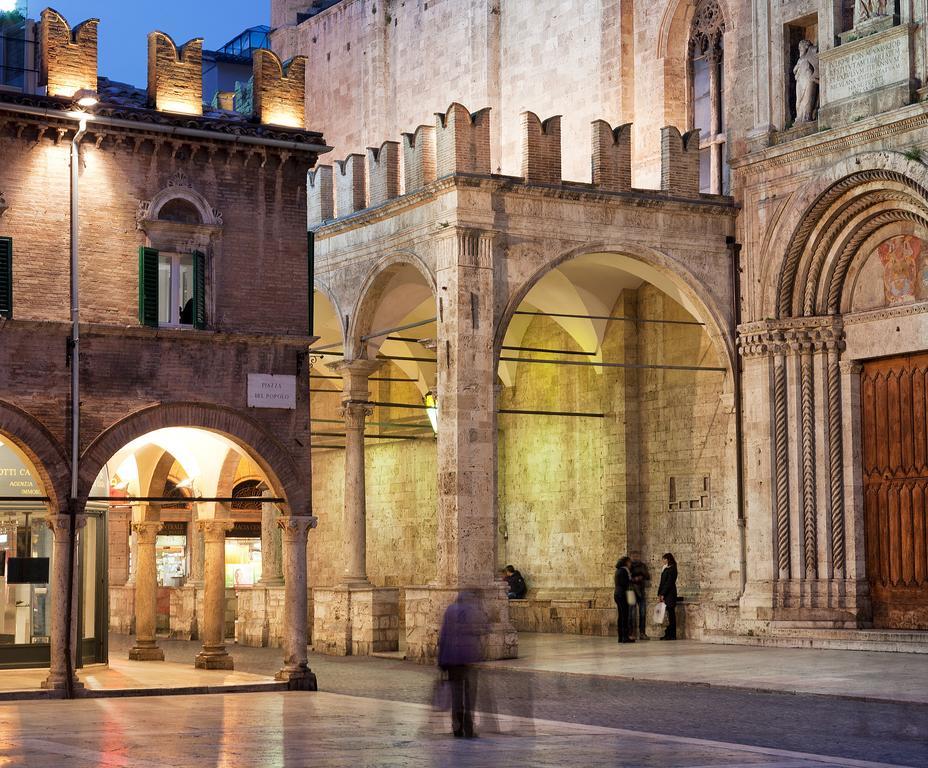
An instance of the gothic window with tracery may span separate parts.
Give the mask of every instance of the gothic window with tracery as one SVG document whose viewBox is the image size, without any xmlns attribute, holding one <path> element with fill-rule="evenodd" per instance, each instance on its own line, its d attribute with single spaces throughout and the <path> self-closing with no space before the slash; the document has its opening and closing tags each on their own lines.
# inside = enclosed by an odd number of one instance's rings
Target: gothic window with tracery
<svg viewBox="0 0 928 768">
<path fill-rule="evenodd" d="M 700 129 L 700 192 L 716 194 L 729 194 L 729 172 L 726 147 L 726 123 L 724 107 L 724 20 L 717 0 L 703 0 L 697 5 L 691 26 L 688 51 L 689 111 L 689 129 Z"/>
</svg>

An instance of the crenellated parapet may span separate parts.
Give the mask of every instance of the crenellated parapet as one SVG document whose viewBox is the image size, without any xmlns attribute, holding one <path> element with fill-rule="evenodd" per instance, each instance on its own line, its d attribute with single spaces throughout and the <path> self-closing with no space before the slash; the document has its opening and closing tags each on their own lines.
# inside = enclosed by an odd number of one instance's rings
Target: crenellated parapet
<svg viewBox="0 0 928 768">
<path fill-rule="evenodd" d="M 366 197 L 367 189 L 365 173 L 365 157 L 360 154 L 352 154 L 342 161 L 335 161 L 334 177 L 336 205 L 338 217 L 347 216 L 366 207 Z"/>
<path fill-rule="evenodd" d="M 99 19 L 92 18 L 78 24 L 72 29 L 64 17 L 52 8 L 46 8 L 41 14 L 39 29 L 39 53 L 40 83 L 47 85 L 47 93 L 51 96 L 71 97 L 79 90 L 97 90 L 98 29 Z"/>
<path fill-rule="evenodd" d="M 314 169 L 307 172 L 307 221 L 309 226 L 321 222 L 333 219 L 335 215 L 333 192 L 333 168 L 329 165 L 319 165 Z"/>
<path fill-rule="evenodd" d="M 592 182 L 594 186 L 609 191 L 624 192 L 631 190 L 631 123 L 621 125 L 613 129 L 609 123 L 603 120 L 594 120 L 591 125 L 592 159 Z"/>
<path fill-rule="evenodd" d="M 422 125 L 413 133 L 402 133 L 403 161 L 405 191 L 407 194 L 417 190 L 436 179 L 436 162 L 435 127 Z"/>
<path fill-rule="evenodd" d="M 456 102 L 451 104 L 445 113 L 436 113 L 436 165 L 438 177 L 459 173 L 489 174 L 491 170 L 490 145 L 490 108 L 485 108 L 471 114 L 463 105 Z"/>
<path fill-rule="evenodd" d="M 253 52 L 254 102 L 254 113 L 261 123 L 301 129 L 305 128 L 305 93 L 306 57 L 296 56 L 287 62 L 281 62 L 280 58 L 270 50 L 258 49 Z"/>
<path fill-rule="evenodd" d="M 179 48 L 170 36 L 160 31 L 153 31 L 148 36 L 148 95 L 155 108 L 160 111 L 199 115 L 203 114 L 202 81 L 202 38 L 193 38 Z"/>
<path fill-rule="evenodd" d="M 400 195 L 400 146 L 398 142 L 392 141 L 385 141 L 379 148 L 369 147 L 367 151 L 369 183 L 369 206 L 377 206 Z"/>
<path fill-rule="evenodd" d="M 695 197 L 699 195 L 699 157 L 700 133 L 698 129 L 682 134 L 675 126 L 668 126 L 661 129 L 661 190 L 684 196 Z"/>
<path fill-rule="evenodd" d="M 472 113 L 460 103 L 452 103 L 445 113 L 436 113 L 436 126 L 419 125 L 414 132 L 402 133 L 402 144 L 389 140 L 377 147 L 368 147 L 366 155 L 353 154 L 334 164 L 331 183 L 327 173 L 315 178 L 309 187 L 310 227 L 330 220 L 322 214 L 329 210 L 327 201 L 334 198 L 335 214 L 340 218 L 370 207 L 379 206 L 401 195 L 408 195 L 455 175 L 492 177 L 490 150 L 490 108 Z M 592 184 L 562 180 L 562 153 L 560 115 L 542 121 L 536 114 L 526 111 L 521 115 L 522 137 L 522 181 L 527 184 L 561 186 L 566 189 L 612 193 L 640 192 L 650 195 L 699 198 L 699 132 L 693 131 L 683 135 L 673 126 L 662 129 L 662 188 L 658 190 L 635 190 L 632 185 L 632 123 L 614 127 L 603 119 L 591 122 L 591 158 Z M 318 184 L 332 186 L 324 195 Z"/>
<path fill-rule="evenodd" d="M 521 114 L 522 138 L 522 175 L 527 183 L 551 183 L 556 184 L 561 182 L 561 138 L 560 115 L 551 117 L 543 121 L 534 113 L 526 111 Z"/>
</svg>

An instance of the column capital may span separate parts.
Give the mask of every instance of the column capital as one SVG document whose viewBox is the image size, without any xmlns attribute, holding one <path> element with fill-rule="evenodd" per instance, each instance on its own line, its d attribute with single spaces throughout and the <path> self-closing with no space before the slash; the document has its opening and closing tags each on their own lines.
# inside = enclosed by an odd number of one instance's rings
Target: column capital
<svg viewBox="0 0 928 768">
<path fill-rule="evenodd" d="M 60 536 L 63 540 L 68 537 L 70 530 L 70 516 L 65 512 L 49 515 L 45 519 L 46 525 L 50 528 L 53 533 L 53 537 L 58 540 Z M 75 516 L 75 530 L 79 530 L 85 526 L 87 521 L 87 516 L 79 514 Z"/>
<path fill-rule="evenodd" d="M 224 540 L 226 533 L 232 529 L 234 523 L 230 520 L 224 519 L 205 519 L 196 521 L 196 527 L 203 535 L 205 541 L 209 543 L 214 543 Z"/>
<path fill-rule="evenodd" d="M 289 544 L 298 543 L 306 540 L 309 530 L 314 529 L 318 523 L 318 518 L 314 516 L 298 515 L 289 515 L 277 518 L 277 525 L 282 530 L 285 543 Z"/>
<path fill-rule="evenodd" d="M 329 369 L 341 375 L 343 380 L 343 401 L 367 401 L 370 395 L 369 388 L 369 377 L 376 371 L 381 368 L 385 361 L 358 358 L 347 360 L 342 360 L 326 365 Z"/>
<path fill-rule="evenodd" d="M 863 371 L 863 366 L 859 361 L 847 359 L 839 361 L 839 367 L 842 374 L 849 375 L 858 375 Z"/>
<path fill-rule="evenodd" d="M 373 411 L 373 407 L 371 403 L 366 401 L 344 401 L 342 406 L 338 410 L 338 415 L 344 419 L 346 429 L 364 431 L 366 419 L 372 415 Z"/>
<path fill-rule="evenodd" d="M 163 528 L 163 522 L 159 521 L 142 521 L 132 523 L 131 529 L 137 534 L 137 540 L 139 544 L 154 544 L 157 534 Z"/>
</svg>

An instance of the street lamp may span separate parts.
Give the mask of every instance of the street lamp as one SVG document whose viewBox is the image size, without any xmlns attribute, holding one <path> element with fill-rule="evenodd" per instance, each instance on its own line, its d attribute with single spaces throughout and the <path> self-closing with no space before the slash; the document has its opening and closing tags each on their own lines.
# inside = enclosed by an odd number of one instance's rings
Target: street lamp
<svg viewBox="0 0 928 768">
<path fill-rule="evenodd" d="M 99 97 L 96 91 L 89 89 L 81 89 L 76 91 L 72 98 L 77 105 L 83 109 L 87 109 L 97 105 L 99 102 Z"/>
<path fill-rule="evenodd" d="M 437 399 L 435 394 L 430 390 L 424 396 L 424 402 L 429 420 L 434 433 L 437 434 L 438 426 L 438 420 Z"/>
</svg>

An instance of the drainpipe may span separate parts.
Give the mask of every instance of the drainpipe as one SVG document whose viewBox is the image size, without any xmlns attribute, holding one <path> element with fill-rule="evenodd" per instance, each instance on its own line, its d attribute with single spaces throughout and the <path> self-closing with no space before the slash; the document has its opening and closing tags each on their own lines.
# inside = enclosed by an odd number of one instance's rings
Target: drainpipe
<svg viewBox="0 0 928 768">
<path fill-rule="evenodd" d="M 744 594 L 747 580 L 747 559 L 746 522 L 744 502 L 743 422 L 742 393 L 742 359 L 736 347 L 733 368 L 733 391 L 735 422 L 736 472 L 736 498 L 740 556 L 740 585 L 739 598 Z M 741 322 L 741 277 L 740 258 L 741 244 L 736 242 L 734 237 L 728 236 L 725 241 L 730 254 L 733 324 L 736 334 Z"/>
<path fill-rule="evenodd" d="M 73 682 L 72 641 L 73 634 L 74 592 L 73 588 L 76 554 L 76 520 L 78 500 L 79 454 L 80 395 L 79 384 L 79 268 L 78 255 L 79 233 L 79 144 L 87 129 L 86 117 L 82 117 L 77 131 L 72 139 L 70 151 L 70 277 L 71 321 L 72 327 L 70 345 L 71 383 L 71 484 L 68 511 L 69 516 L 68 577 L 66 599 L 66 633 L 65 638 L 66 666 L 66 698 L 74 698 Z"/>
</svg>

